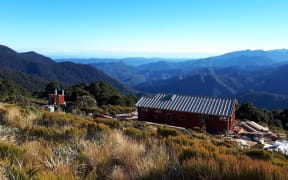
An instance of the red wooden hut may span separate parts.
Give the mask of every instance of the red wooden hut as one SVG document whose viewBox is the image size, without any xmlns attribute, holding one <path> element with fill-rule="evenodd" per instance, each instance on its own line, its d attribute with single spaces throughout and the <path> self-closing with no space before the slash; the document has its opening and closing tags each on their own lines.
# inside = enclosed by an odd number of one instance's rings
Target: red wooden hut
<svg viewBox="0 0 288 180">
<path fill-rule="evenodd" d="M 208 130 L 223 131 L 230 130 L 234 127 L 235 123 L 235 112 L 238 104 L 236 99 L 221 98 L 211 97 L 205 97 L 193 96 L 170 94 L 157 94 L 152 97 L 142 97 L 136 104 L 138 111 L 138 120 L 142 121 L 146 121 L 177 126 L 188 128 L 199 127 L 204 127 Z"/>
</svg>

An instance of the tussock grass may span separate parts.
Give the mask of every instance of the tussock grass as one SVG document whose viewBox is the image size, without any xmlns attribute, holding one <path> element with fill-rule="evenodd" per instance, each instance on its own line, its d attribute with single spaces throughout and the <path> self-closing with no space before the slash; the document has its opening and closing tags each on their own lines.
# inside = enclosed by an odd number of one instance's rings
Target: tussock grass
<svg viewBox="0 0 288 180">
<path fill-rule="evenodd" d="M 120 178 L 121 177 L 125 177 L 125 179 L 134 179 L 138 177 L 143 176 L 149 172 L 153 169 L 164 168 L 169 158 L 166 149 L 163 145 L 157 144 L 151 142 L 149 149 L 146 144 L 136 141 L 124 135 L 119 131 L 113 131 L 113 133 L 105 137 L 105 140 L 100 143 L 84 141 L 81 144 L 81 151 L 82 161 L 86 163 L 88 169 L 92 167 L 90 176 L 94 176 L 100 178 L 111 178 L 118 174 Z M 85 173 L 87 170 L 85 168 Z"/>
<path fill-rule="evenodd" d="M 155 138 L 156 136 L 156 131 L 152 130 L 154 129 L 140 130 L 139 129 L 132 127 L 127 127 L 129 128 L 125 128 L 123 132 L 126 136 L 128 136 L 133 139 L 140 141 L 144 141 L 149 139 L 150 138 Z"/>
<path fill-rule="evenodd" d="M 264 161 L 254 160 L 249 159 L 249 158 L 244 156 L 240 158 L 236 158 L 235 156 L 225 156 L 221 155 L 223 156 L 219 156 L 217 160 L 212 158 L 207 159 L 203 159 L 199 158 L 199 159 L 194 158 L 183 162 L 184 176 L 186 178 L 194 177 L 196 179 L 255 179 L 286 179 L 288 173 L 283 171 L 286 170 L 270 164 Z"/>
<path fill-rule="evenodd" d="M 110 127 L 111 128 L 119 128 L 123 126 L 121 122 L 115 119 L 109 119 L 101 118 L 97 118 L 96 117 L 95 122 L 104 124 Z"/>
<path fill-rule="evenodd" d="M 109 113 L 111 115 L 125 113 L 129 113 L 134 111 L 137 109 L 134 107 L 118 106 L 108 105 L 104 105 L 100 107 L 104 110 L 104 111 Z"/>
<path fill-rule="evenodd" d="M 8 141 L 6 137 L 0 144 L 0 174 L 5 179 L 92 179 L 217 179 L 286 179 L 288 175 L 288 164 L 287 157 L 281 154 L 266 152 L 260 147 L 244 151 L 239 149 L 236 145 L 222 138 L 189 130 L 183 131 L 165 127 L 156 128 L 141 122 L 108 120 L 100 119 L 85 118 L 69 114 L 31 111 L 27 108 L 20 108 L 14 105 L 0 104 L 0 122 L 2 123 L 0 135 L 13 137 L 16 141 Z"/>
<path fill-rule="evenodd" d="M 177 130 L 163 126 L 159 126 L 158 128 L 157 126 L 157 135 L 165 137 L 172 136 L 176 136 L 180 134 L 181 133 Z"/>
<path fill-rule="evenodd" d="M 0 158 L 3 159 L 7 160 L 11 162 L 15 162 L 23 158 L 23 157 L 25 153 L 25 149 L 22 148 L 16 145 L 4 142 L 0 142 Z"/>
<path fill-rule="evenodd" d="M 25 108 L 20 108 L 14 105 L 0 103 L 0 123 L 11 127 L 16 127 L 21 129 L 32 126 L 34 120 L 37 119 L 38 115 L 29 110 Z"/>
</svg>

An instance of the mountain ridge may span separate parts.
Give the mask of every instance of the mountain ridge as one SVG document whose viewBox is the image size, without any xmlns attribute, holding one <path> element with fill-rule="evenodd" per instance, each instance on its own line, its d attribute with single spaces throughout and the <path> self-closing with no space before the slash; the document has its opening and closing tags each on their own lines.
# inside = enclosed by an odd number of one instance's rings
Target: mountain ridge
<svg viewBox="0 0 288 180">
<path fill-rule="evenodd" d="M 70 62 L 66 62 L 58 63 L 48 57 L 42 55 L 32 51 L 23 53 L 18 53 L 12 49 L 6 46 L 0 45 L 0 66 L 6 69 L 10 69 L 14 71 L 17 71 L 41 78 L 50 81 L 58 81 L 64 85 L 71 85 L 86 82 L 99 81 L 103 81 L 108 83 L 119 90 L 126 93 L 131 92 L 131 90 L 118 81 L 107 75 L 102 71 L 92 67 L 88 65 L 77 64 Z"/>
</svg>

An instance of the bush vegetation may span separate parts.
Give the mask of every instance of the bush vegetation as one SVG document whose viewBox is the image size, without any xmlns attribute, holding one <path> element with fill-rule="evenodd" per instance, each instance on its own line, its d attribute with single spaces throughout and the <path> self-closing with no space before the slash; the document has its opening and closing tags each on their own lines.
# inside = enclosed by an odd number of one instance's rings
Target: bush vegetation
<svg viewBox="0 0 288 180">
<path fill-rule="evenodd" d="M 157 135 L 160 136 L 166 137 L 171 136 L 175 136 L 179 135 L 179 131 L 178 131 L 174 129 L 163 126 L 161 126 L 157 128 Z"/>
<path fill-rule="evenodd" d="M 267 126 L 268 126 L 274 130 L 281 131 L 279 132 L 284 133 L 286 132 L 282 129 L 288 130 L 288 109 L 284 110 L 278 109 L 270 111 L 266 109 L 259 109 L 255 107 L 252 103 L 243 103 L 241 105 L 236 112 L 236 118 L 241 120 L 243 121 L 250 120 L 261 123 Z"/>
<path fill-rule="evenodd" d="M 97 106 L 96 105 L 96 104 L 100 106 L 109 104 L 111 105 L 132 106 L 134 105 L 137 100 L 137 97 L 132 95 L 127 95 L 127 96 L 122 94 L 110 85 L 104 82 L 98 81 L 100 82 L 93 82 L 89 84 L 83 83 L 72 86 L 67 88 L 65 97 L 68 102 L 76 102 L 76 106 L 81 106 L 85 102 L 84 106 L 89 105 Z M 50 93 L 52 90 L 53 93 L 54 89 L 53 88 L 49 88 Z M 55 87 L 58 85 L 54 85 Z"/>
<path fill-rule="evenodd" d="M 95 122 L 104 124 L 110 127 L 111 128 L 120 128 L 122 125 L 123 124 L 119 121 L 115 119 L 98 118 L 97 119 L 96 117 Z"/>
<path fill-rule="evenodd" d="M 249 150 L 242 150 L 232 143 L 220 137 L 188 130 L 180 130 L 161 126 L 157 127 L 140 122 L 111 120 L 99 118 L 98 119 L 86 118 L 70 114 L 45 112 L 37 113 L 32 109 L 3 104 L 0 104 L 1 129 L 10 128 L 9 133 L 2 132 L 4 136 L 9 134 L 15 138 L 13 141 L 3 138 L 0 142 L 0 161 L 1 167 L 0 176 L 5 179 L 106 179 L 278 179 L 288 179 L 288 164 L 287 157 L 279 153 L 273 152 L 268 152 L 256 147 Z"/>
<path fill-rule="evenodd" d="M 267 160 L 271 160 L 272 158 L 271 153 L 262 149 L 253 149 L 246 151 L 245 154 L 250 157 L 254 159 Z"/>
<path fill-rule="evenodd" d="M 11 162 L 16 162 L 16 161 L 21 159 L 25 153 L 25 150 L 22 148 L 16 145 L 8 143 L 2 142 L 0 142 L 0 158 L 3 159 L 9 160 Z"/>
</svg>

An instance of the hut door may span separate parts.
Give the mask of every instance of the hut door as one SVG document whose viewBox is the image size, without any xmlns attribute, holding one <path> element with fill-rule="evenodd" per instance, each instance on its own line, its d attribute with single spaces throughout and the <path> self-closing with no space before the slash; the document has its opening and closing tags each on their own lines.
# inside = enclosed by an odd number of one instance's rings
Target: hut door
<svg viewBox="0 0 288 180">
<path fill-rule="evenodd" d="M 200 128 L 204 128 L 205 127 L 206 129 L 206 120 L 207 116 L 205 115 L 201 115 L 199 121 L 199 126 Z"/>
</svg>

